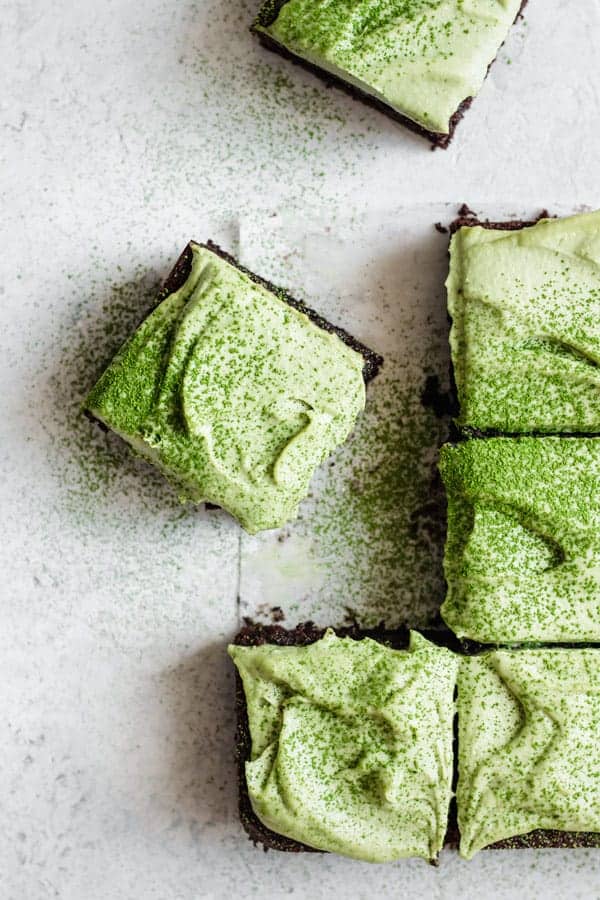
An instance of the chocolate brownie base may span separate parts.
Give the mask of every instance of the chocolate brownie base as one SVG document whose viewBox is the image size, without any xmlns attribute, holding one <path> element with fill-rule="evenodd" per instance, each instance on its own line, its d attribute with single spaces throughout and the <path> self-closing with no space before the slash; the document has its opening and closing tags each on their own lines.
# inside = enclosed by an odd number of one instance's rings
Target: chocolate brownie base
<svg viewBox="0 0 600 900">
<path fill-rule="evenodd" d="M 457 218 L 452 221 L 448 227 L 448 230 L 451 236 L 462 227 L 480 227 L 493 230 L 514 231 L 534 226 L 542 219 L 551 217 L 548 211 L 544 209 L 534 219 L 522 220 L 516 220 L 494 221 L 478 218 L 477 214 L 469 208 L 467 204 L 463 204 L 459 210 Z M 438 224 L 434 227 L 438 228 Z"/>
<path fill-rule="evenodd" d="M 380 99 L 367 93 L 360 88 L 323 69 L 295 54 L 263 32 L 257 31 L 254 27 L 250 28 L 258 37 L 263 46 L 317 76 L 329 87 L 335 87 L 344 91 L 355 99 L 376 109 L 419 136 L 424 138 L 430 142 L 433 149 L 446 149 L 452 140 L 456 127 L 472 103 L 473 97 L 468 97 L 463 101 L 450 120 L 448 134 L 444 134 L 430 131 L 397 111 Z"/>
<path fill-rule="evenodd" d="M 235 744 L 235 755 L 237 768 L 239 813 L 241 822 L 248 835 L 255 845 L 261 843 L 265 851 L 270 849 L 288 852 L 323 852 L 275 832 L 261 822 L 253 810 L 247 788 L 245 772 L 245 765 L 251 756 L 251 744 L 246 701 L 241 678 L 236 668 L 235 676 L 236 733 Z M 308 622 L 299 625 L 290 631 L 280 626 L 269 626 L 257 624 L 247 625 L 235 636 L 234 643 L 244 646 L 257 646 L 266 643 L 276 644 L 280 646 L 303 646 L 319 640 L 323 633 L 323 629 L 318 629 L 313 623 Z"/>
<path fill-rule="evenodd" d="M 488 846 L 483 849 L 539 849 L 546 848 L 565 849 L 583 847 L 600 847 L 600 834 L 588 832 L 566 832 L 554 830 L 536 830 L 525 835 L 512 837 Z"/>
<path fill-rule="evenodd" d="M 330 333 L 336 334 L 344 343 L 364 357 L 363 376 L 366 383 L 372 380 L 378 373 L 384 361 L 383 357 L 363 344 L 342 328 L 334 325 L 304 303 L 294 298 L 286 291 L 257 275 L 238 263 L 236 259 L 211 240 L 205 243 L 193 242 L 206 248 L 246 275 L 253 282 L 265 288 L 284 302 L 308 316 L 317 326 Z M 147 311 L 138 324 L 138 328 L 156 307 L 185 283 L 191 271 L 192 257 L 191 242 L 184 249 L 160 289 L 157 300 Z M 94 416 L 87 416 L 94 421 Z"/>
<path fill-rule="evenodd" d="M 369 94 L 357 86 L 304 59 L 282 45 L 269 35 L 257 29 L 257 26 L 267 27 L 273 23 L 287 0 L 273 0 L 268 4 L 263 6 L 250 29 L 259 39 L 263 46 L 317 76 L 329 86 L 335 87 L 343 90 L 354 98 L 378 110 L 416 134 L 429 141 L 434 149 L 446 149 L 451 142 L 456 128 L 473 101 L 473 97 L 465 98 L 450 119 L 448 134 L 431 131 L 396 110 L 380 99 Z M 528 0 L 523 0 L 514 22 L 521 18 Z M 495 60 L 488 67 L 488 73 Z"/>
<path fill-rule="evenodd" d="M 237 717 L 235 754 L 237 763 L 240 819 L 244 828 L 253 842 L 262 844 L 265 851 L 271 849 L 288 852 L 324 852 L 274 832 L 265 826 L 253 811 L 247 789 L 245 774 L 245 764 L 251 757 L 251 744 L 245 696 L 241 679 L 236 670 L 236 713 Z M 234 638 L 234 643 L 243 646 L 257 646 L 267 643 L 282 646 L 304 646 L 314 643 L 322 637 L 325 631 L 311 622 L 304 622 L 290 630 L 278 625 L 246 624 Z M 569 848 L 586 847 L 600 847 L 600 834 L 589 832 L 568 832 L 540 829 L 492 844 L 483 849 Z M 404 649 L 408 646 L 409 628 L 390 630 L 382 627 L 366 630 L 354 626 L 334 629 L 337 636 L 358 639 L 368 637 L 397 649 Z M 441 629 L 418 629 L 427 639 L 456 652 L 475 652 L 481 650 L 481 646 L 459 641 L 450 631 Z M 457 848 L 459 843 L 459 833 L 456 814 L 456 804 L 454 799 L 450 808 L 448 828 L 444 848 Z"/>
</svg>

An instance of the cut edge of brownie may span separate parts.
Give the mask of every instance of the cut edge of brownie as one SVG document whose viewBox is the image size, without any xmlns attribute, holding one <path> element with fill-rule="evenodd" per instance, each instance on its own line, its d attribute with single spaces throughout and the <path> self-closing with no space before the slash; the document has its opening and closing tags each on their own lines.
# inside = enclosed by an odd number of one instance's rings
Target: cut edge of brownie
<svg viewBox="0 0 600 900">
<path fill-rule="evenodd" d="M 515 231 L 535 226 L 543 219 L 553 218 L 547 209 L 543 209 L 535 218 L 529 219 L 522 219 L 492 220 L 479 218 L 478 214 L 473 211 L 465 202 L 460 208 L 457 216 L 448 226 L 448 230 L 451 236 L 455 234 L 461 227 L 480 227 L 491 230 L 510 231 Z"/>
<path fill-rule="evenodd" d="M 286 852 L 303 852 L 320 853 L 325 852 L 275 832 L 262 823 L 252 808 L 245 776 L 245 765 L 251 756 L 251 744 L 246 701 L 242 681 L 236 668 L 235 675 L 236 735 L 235 740 L 235 755 L 237 767 L 239 811 L 241 824 L 254 844 L 262 844 L 265 852 L 270 849 Z M 266 625 L 247 621 L 234 638 L 233 643 L 242 646 L 258 646 L 267 643 L 279 646 L 307 646 L 321 639 L 327 629 L 309 621 L 298 624 L 294 629 L 287 629 L 280 625 Z M 527 834 L 515 836 L 486 846 L 484 850 L 503 849 L 551 848 L 558 849 L 600 847 L 600 832 L 572 832 L 537 829 Z M 408 647 L 410 628 L 387 629 L 382 622 L 377 628 L 362 629 L 357 625 L 332 629 L 340 637 L 350 637 L 356 640 L 371 638 L 399 650 Z M 474 652 L 482 649 L 481 645 L 468 647 L 449 630 L 440 628 L 418 628 L 419 633 L 438 644 L 458 652 Z M 451 802 L 447 832 L 444 844 L 444 849 L 457 849 L 460 838 L 456 814 L 456 801 L 454 796 Z M 455 751 L 454 786 L 456 782 L 458 756 Z M 456 720 L 455 716 L 455 745 L 456 741 Z"/>
<path fill-rule="evenodd" d="M 456 128 L 473 101 L 474 97 L 468 97 L 462 102 L 449 121 L 449 133 L 445 134 L 431 131 L 399 112 L 379 98 L 371 95 L 357 86 L 303 58 L 276 41 L 269 35 L 259 30 L 254 24 L 250 30 L 257 35 L 260 42 L 265 48 L 275 53 L 315 75 L 329 87 L 340 89 L 355 99 L 377 110 L 417 135 L 429 141 L 432 145 L 431 149 L 447 149 L 451 142 Z"/>
<path fill-rule="evenodd" d="M 251 741 L 246 700 L 242 680 L 235 666 L 235 699 L 236 717 L 235 754 L 238 783 L 238 805 L 241 824 L 254 844 L 262 844 L 265 852 L 270 849 L 285 852 L 324 852 L 271 830 L 260 820 L 253 809 L 247 787 L 245 768 L 246 763 L 251 757 Z M 305 622 L 290 630 L 277 625 L 272 626 L 253 624 L 246 624 L 234 638 L 233 643 L 242 646 L 258 646 L 265 643 L 275 644 L 279 646 L 303 646 L 319 640 L 325 630 L 317 628 L 312 622 Z"/>
<path fill-rule="evenodd" d="M 261 30 L 274 22 L 282 8 L 289 0 L 271 0 L 263 4 L 250 28 L 265 48 L 277 54 L 317 76 L 328 86 L 339 88 L 357 100 L 376 109 L 414 133 L 430 142 L 433 149 L 447 149 L 453 138 L 457 126 L 473 103 L 474 97 L 470 96 L 464 99 L 450 118 L 448 134 L 430 130 L 395 109 L 387 103 L 363 90 L 340 76 L 336 75 L 295 53 Z M 522 1 L 512 26 L 522 17 L 528 0 Z M 497 58 L 497 54 L 487 68 L 486 77 Z M 504 40 L 498 50 L 503 46 Z"/>
<path fill-rule="evenodd" d="M 190 240 L 181 253 L 159 290 L 156 301 L 149 307 L 131 333 L 135 332 L 155 309 L 169 296 L 182 287 L 190 273 L 192 260 L 192 245 L 207 249 L 241 272 L 253 282 L 263 287 L 288 305 L 306 315 L 310 320 L 324 331 L 337 335 L 341 341 L 361 355 L 364 359 L 363 376 L 366 384 L 374 379 L 383 365 L 385 358 L 361 342 L 342 327 L 334 325 L 304 302 L 295 298 L 286 290 L 274 284 L 240 264 L 234 256 L 225 251 L 216 243 L 209 239 L 205 242 Z M 84 410 L 91 420 L 97 421 L 88 411 Z M 105 364 L 105 370 L 114 357 L 114 353 L 112 359 Z M 104 430 L 109 430 L 103 425 Z"/>
</svg>

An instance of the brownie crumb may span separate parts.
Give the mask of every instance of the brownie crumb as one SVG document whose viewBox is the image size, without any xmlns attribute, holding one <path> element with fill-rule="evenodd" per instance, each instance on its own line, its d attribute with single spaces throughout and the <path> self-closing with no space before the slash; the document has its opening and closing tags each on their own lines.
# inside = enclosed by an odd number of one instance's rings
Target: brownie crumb
<svg viewBox="0 0 600 900">
<path fill-rule="evenodd" d="M 472 218 L 477 218 L 476 213 L 465 203 L 463 203 L 458 212 L 459 217 Z"/>
<path fill-rule="evenodd" d="M 424 408 L 432 409 L 438 419 L 448 416 L 454 417 L 458 412 L 456 397 L 452 390 L 442 390 L 440 384 L 440 380 L 438 375 L 433 374 L 427 376 L 421 395 L 421 402 Z"/>
</svg>

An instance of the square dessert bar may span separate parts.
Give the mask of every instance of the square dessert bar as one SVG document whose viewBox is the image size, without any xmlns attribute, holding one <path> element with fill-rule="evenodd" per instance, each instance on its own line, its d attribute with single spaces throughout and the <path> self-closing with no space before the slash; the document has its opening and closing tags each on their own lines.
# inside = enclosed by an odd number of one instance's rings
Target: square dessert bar
<svg viewBox="0 0 600 900">
<path fill-rule="evenodd" d="M 444 564 L 448 593 L 441 611 L 445 622 L 457 635 L 483 643 L 544 642 L 600 642 L 600 438 L 524 437 L 475 439 L 441 449 L 440 469 L 448 500 L 448 528 Z"/>
<path fill-rule="evenodd" d="M 292 631 L 254 626 L 243 630 L 229 650 L 238 671 L 238 722 L 237 749 L 240 768 L 240 809 L 242 821 L 251 837 L 269 847 L 284 850 L 327 850 L 367 861 L 380 862 L 411 856 L 435 859 L 444 842 L 452 793 L 454 696 L 459 657 L 413 631 L 407 645 L 399 635 L 379 633 L 378 638 L 339 636 L 330 629 L 324 632 L 308 623 Z M 406 649 L 396 649 L 383 641 L 388 638 Z"/>
<path fill-rule="evenodd" d="M 295 852 L 333 851 L 367 861 L 385 861 L 412 855 L 434 860 L 442 846 L 457 847 L 467 859 L 483 848 L 600 847 L 600 648 L 503 651 L 469 655 L 452 634 L 438 629 L 419 634 L 398 630 L 321 629 L 308 621 L 289 631 L 281 626 L 245 625 L 228 650 L 236 666 L 237 731 L 236 736 L 241 821 L 252 840 L 267 849 Z M 455 804 L 449 804 L 458 771 L 458 822 Z M 458 692 L 458 730 L 455 718 L 455 688 Z"/>
<path fill-rule="evenodd" d="M 460 409 L 457 424 L 480 432 L 525 433 L 600 433 L 600 211 L 561 219 L 544 219 L 528 227 L 506 230 L 506 223 L 465 225 L 455 232 L 450 243 L 450 269 L 447 282 L 449 311 L 452 321 L 450 340 L 454 373 Z"/>
<path fill-rule="evenodd" d="M 447 147 L 457 124 L 481 87 L 489 68 L 526 0 L 417 0 L 290 0 L 266 0 L 252 28 L 265 46 L 291 59 L 371 105 L 378 108 L 441 148 Z"/>
<path fill-rule="evenodd" d="M 137 453 L 154 463 L 178 489 L 182 500 L 211 503 L 229 510 L 250 533 L 280 526 L 295 516 L 299 502 L 306 496 L 313 471 L 349 434 L 365 402 L 365 383 L 376 374 L 383 359 L 298 301 L 242 267 L 213 243 L 203 245 L 192 242 L 184 251 L 161 292 L 159 304 L 119 352 L 85 400 L 88 413 L 125 439 Z"/>
<path fill-rule="evenodd" d="M 514 846 L 600 846 L 600 649 L 500 650 L 462 659 L 458 679 L 458 763 L 457 808 L 461 855 L 469 859 L 479 850 L 489 845 Z"/>
</svg>

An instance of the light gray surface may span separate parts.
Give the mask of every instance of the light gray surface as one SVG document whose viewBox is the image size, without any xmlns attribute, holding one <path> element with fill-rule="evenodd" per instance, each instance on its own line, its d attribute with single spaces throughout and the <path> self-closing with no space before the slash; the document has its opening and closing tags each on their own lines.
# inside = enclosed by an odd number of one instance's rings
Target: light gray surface
<svg viewBox="0 0 600 900">
<path fill-rule="evenodd" d="M 81 418 L 78 403 L 102 365 L 147 308 L 157 284 L 187 239 L 212 237 L 295 288 L 365 338 L 391 343 L 398 337 L 394 372 L 417 390 L 422 376 L 404 356 L 417 361 L 427 319 L 400 311 L 432 303 L 435 369 L 444 359 L 430 273 L 443 269 L 443 246 L 426 226 L 428 202 L 436 218 L 464 200 L 485 210 L 528 211 L 600 206 L 597 49 L 600 15 L 597 0 L 530 0 L 526 23 L 517 27 L 449 152 L 432 154 L 420 140 L 257 47 L 245 29 L 256 8 L 242 3 L 82 1 L 2 3 L 2 323 L 1 342 L 2 627 L 0 634 L 3 745 L 0 760 L 0 895 L 12 900 L 126 898 L 297 897 L 599 897 L 598 855 L 589 851 L 484 853 L 468 864 L 447 852 L 437 870 L 415 861 L 376 868 L 333 857 L 265 855 L 248 844 L 237 822 L 232 748 L 232 678 L 223 647 L 238 625 L 237 590 L 245 613 L 289 595 L 288 619 L 307 611 L 326 618 L 328 576 L 316 579 L 302 526 L 273 550 L 270 536 L 249 541 L 224 514 L 181 510 L 162 481 Z M 363 283 L 370 313 L 344 275 L 345 261 L 362 228 L 374 256 Z M 309 220 L 296 254 L 278 257 L 272 215 L 286 215 L 286 242 Z M 319 235 L 340 248 L 321 297 Z M 382 235 L 389 234 L 389 254 L 382 251 Z"/>
</svg>

